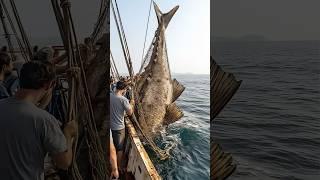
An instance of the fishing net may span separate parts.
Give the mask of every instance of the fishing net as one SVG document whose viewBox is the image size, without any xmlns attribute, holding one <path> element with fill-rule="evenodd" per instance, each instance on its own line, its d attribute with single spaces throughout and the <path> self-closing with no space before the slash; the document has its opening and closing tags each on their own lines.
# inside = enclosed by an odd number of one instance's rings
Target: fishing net
<svg viewBox="0 0 320 180">
<path fill-rule="evenodd" d="M 158 30 L 157 30 L 150 46 L 149 47 L 147 52 L 142 62 L 139 72 L 139 74 L 143 73 L 143 72 L 147 67 L 148 65 L 152 66 L 151 65 L 150 61 L 156 59 L 158 54 L 153 54 L 155 53 L 160 51 L 160 50 L 154 51 L 156 47 L 157 48 L 163 47 L 162 51 L 161 49 L 163 57 L 162 58 L 162 59 L 167 66 L 168 71 L 169 69 L 170 79 L 171 77 L 171 73 L 170 66 L 168 58 L 167 46 L 166 43 L 165 36 L 160 36 L 160 34 Z M 159 45 L 160 42 L 164 43 L 163 44 L 163 46 Z M 159 41 L 162 40 L 159 38 L 163 38 L 163 41 Z"/>
<path fill-rule="evenodd" d="M 153 49 L 155 48 L 156 37 L 154 37 L 150 46 L 149 47 L 147 52 L 144 58 L 139 71 L 139 73 L 140 75 L 149 63 L 151 58 L 152 58 Z"/>
</svg>

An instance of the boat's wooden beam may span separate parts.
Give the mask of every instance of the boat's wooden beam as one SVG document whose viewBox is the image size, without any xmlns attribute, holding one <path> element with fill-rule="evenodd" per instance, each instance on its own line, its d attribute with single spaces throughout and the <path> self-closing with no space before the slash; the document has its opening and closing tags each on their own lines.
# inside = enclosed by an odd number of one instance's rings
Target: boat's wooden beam
<svg viewBox="0 0 320 180">
<path fill-rule="evenodd" d="M 126 125 L 128 133 L 128 141 L 130 141 L 130 146 L 128 158 L 127 171 L 132 173 L 136 180 L 142 179 L 147 180 L 160 180 L 161 178 L 155 168 L 146 151 L 144 148 L 134 127 L 130 120 L 126 119 Z"/>
</svg>

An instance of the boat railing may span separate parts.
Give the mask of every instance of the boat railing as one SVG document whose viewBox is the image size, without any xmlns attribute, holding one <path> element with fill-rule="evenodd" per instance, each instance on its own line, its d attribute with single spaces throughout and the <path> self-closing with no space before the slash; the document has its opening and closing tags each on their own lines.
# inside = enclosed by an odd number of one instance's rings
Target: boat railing
<svg viewBox="0 0 320 180">
<path fill-rule="evenodd" d="M 146 180 L 160 180 L 161 178 L 158 173 L 154 166 L 139 137 L 132 123 L 129 119 L 126 118 L 126 133 L 127 131 L 126 148 L 125 153 L 127 157 L 127 173 L 128 173 L 137 180 L 143 179 Z"/>
</svg>

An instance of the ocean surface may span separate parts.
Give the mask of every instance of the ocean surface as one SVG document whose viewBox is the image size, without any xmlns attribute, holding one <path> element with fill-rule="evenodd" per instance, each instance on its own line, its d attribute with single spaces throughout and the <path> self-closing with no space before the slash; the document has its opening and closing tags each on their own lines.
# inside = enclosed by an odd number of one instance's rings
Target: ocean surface
<svg viewBox="0 0 320 180">
<path fill-rule="evenodd" d="M 218 64 L 222 66 L 226 71 L 234 73 L 237 79 L 243 80 L 242 85 L 231 101 L 215 120 L 213 131 L 215 141 L 221 144 L 224 150 L 231 153 L 238 168 L 229 180 L 316 180 L 320 179 L 320 41 L 289 41 L 287 42 L 218 42 L 214 44 L 214 56 Z"/>
<path fill-rule="evenodd" d="M 176 102 L 178 106 L 184 111 L 184 117 L 178 121 L 170 125 L 162 131 L 161 140 L 157 144 L 163 147 L 174 145 L 170 154 L 171 156 L 168 160 L 162 161 L 157 160 L 157 158 L 150 156 L 159 173 L 164 180 L 208 180 L 210 176 L 210 145 L 209 147 L 210 139 L 210 79 L 209 75 L 177 75 L 172 75 L 187 88 L 185 90 Z"/>
</svg>

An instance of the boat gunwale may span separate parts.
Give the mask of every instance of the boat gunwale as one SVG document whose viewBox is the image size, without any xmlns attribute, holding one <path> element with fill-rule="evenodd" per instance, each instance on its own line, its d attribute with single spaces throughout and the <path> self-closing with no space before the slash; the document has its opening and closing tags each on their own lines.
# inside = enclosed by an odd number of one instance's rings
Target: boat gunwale
<svg viewBox="0 0 320 180">
<path fill-rule="evenodd" d="M 150 179 L 156 180 L 160 180 L 162 179 L 158 173 L 148 154 L 145 149 L 134 127 L 132 123 L 129 119 L 126 119 L 126 124 L 128 135 L 132 143 L 130 144 L 132 145 L 131 148 L 136 148 L 137 152 L 138 152 L 145 167 L 150 177 Z M 129 155 L 128 158 L 130 158 Z"/>
</svg>

